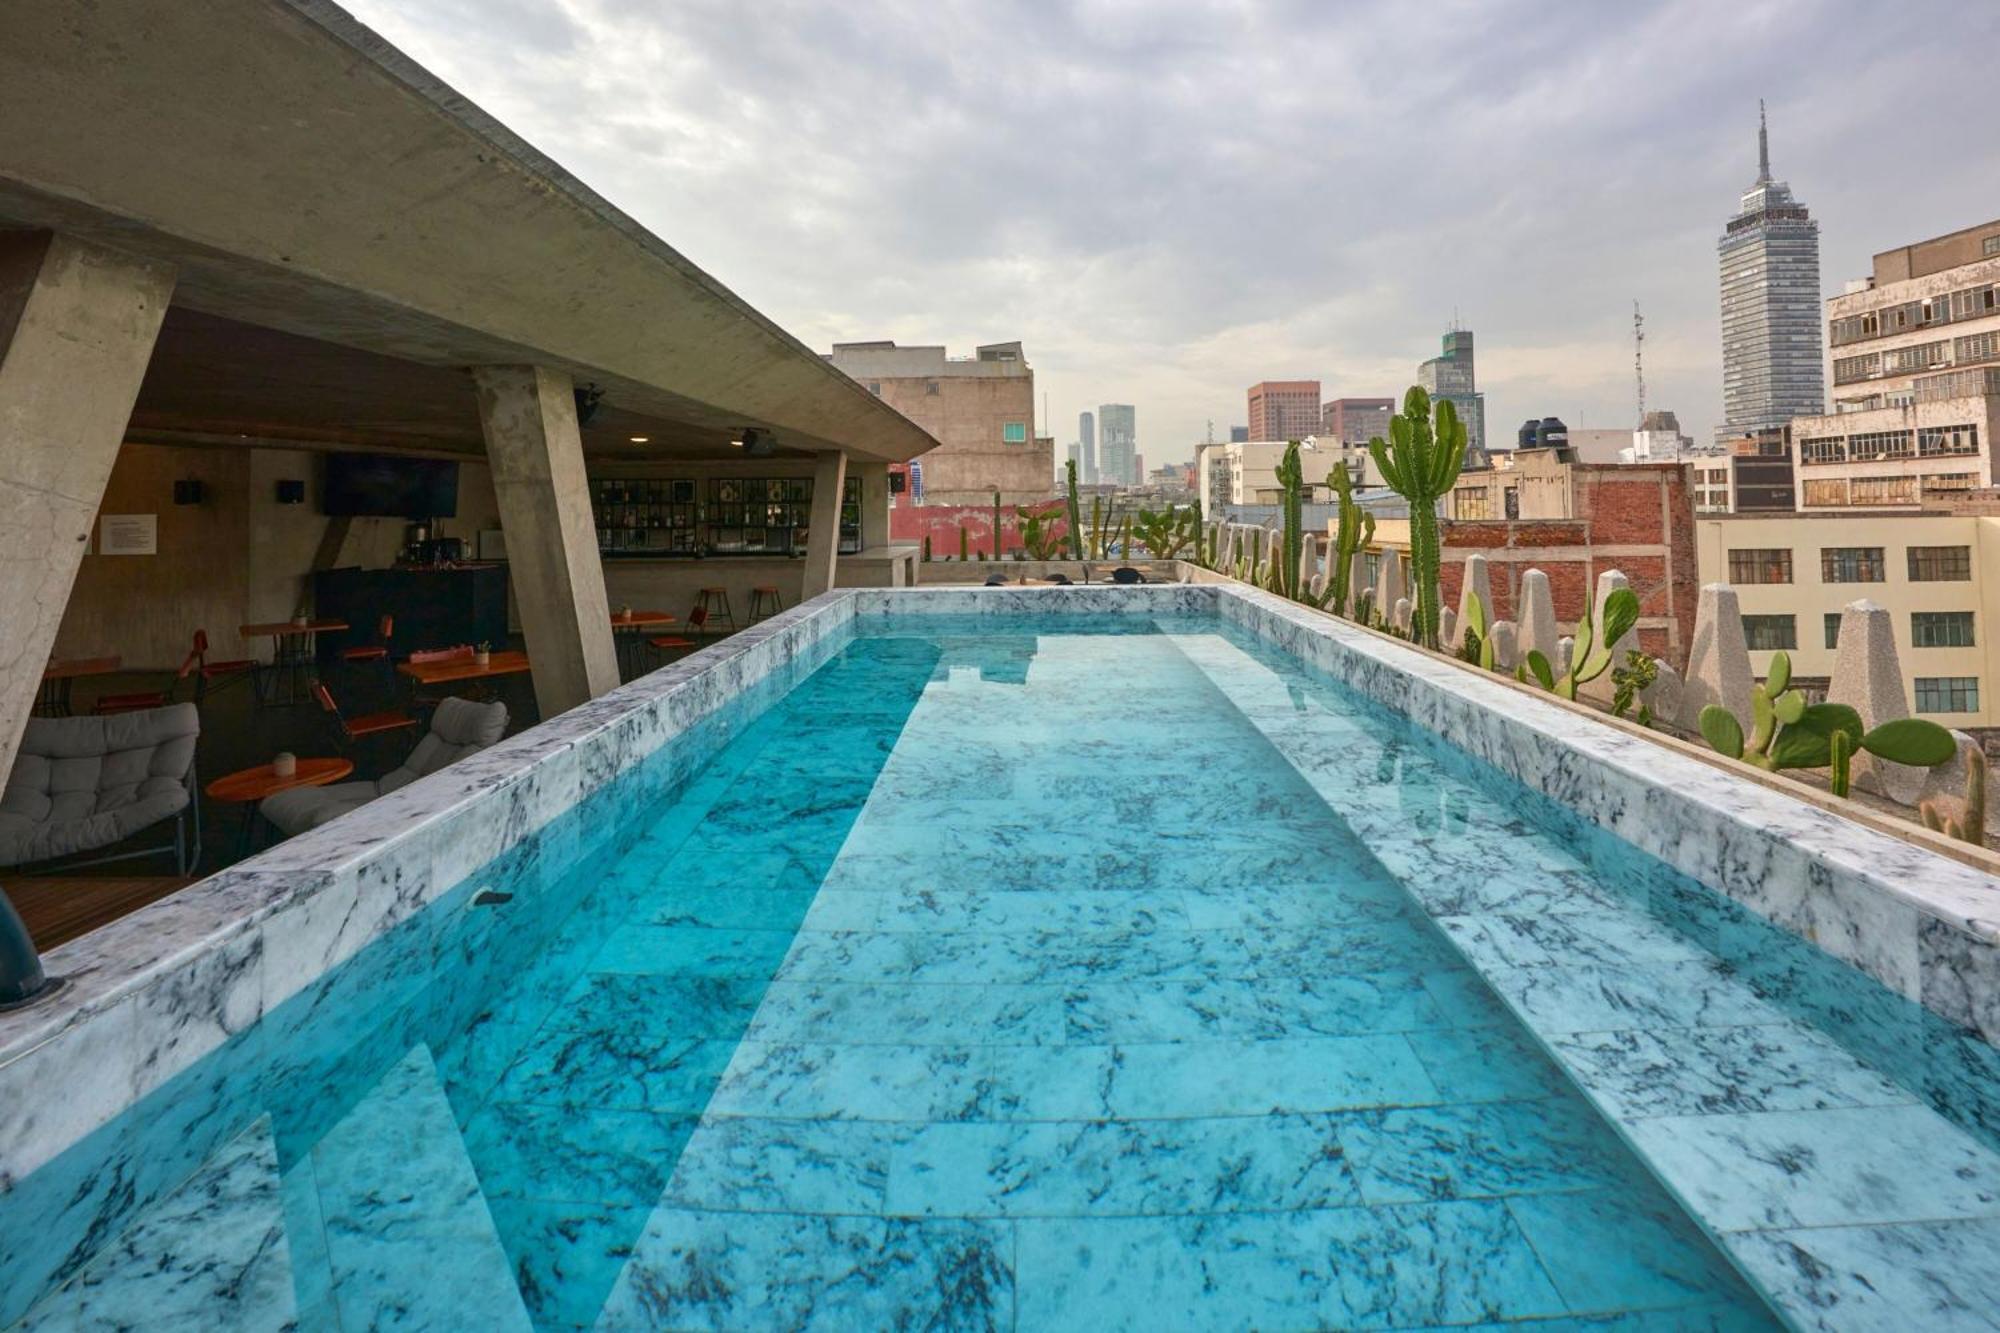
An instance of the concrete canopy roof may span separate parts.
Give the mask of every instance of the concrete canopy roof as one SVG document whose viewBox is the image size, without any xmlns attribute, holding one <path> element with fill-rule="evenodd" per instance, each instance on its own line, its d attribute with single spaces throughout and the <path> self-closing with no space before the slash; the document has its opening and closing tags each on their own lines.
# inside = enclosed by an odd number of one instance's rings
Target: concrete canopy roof
<svg viewBox="0 0 2000 1333">
<path fill-rule="evenodd" d="M 937 441 L 326 0 L 203 0 L 198 4 L 94 0 L 94 4 L 9 5 L 0 66 L 0 226 L 51 228 L 179 265 L 179 287 L 134 419 L 135 434 L 477 450 L 482 446 L 467 366 L 534 362 L 601 386 L 604 407 L 585 435 L 592 452 L 729 457 L 744 426 L 768 430 L 786 450 L 844 449 L 857 458 L 905 462 Z"/>
</svg>

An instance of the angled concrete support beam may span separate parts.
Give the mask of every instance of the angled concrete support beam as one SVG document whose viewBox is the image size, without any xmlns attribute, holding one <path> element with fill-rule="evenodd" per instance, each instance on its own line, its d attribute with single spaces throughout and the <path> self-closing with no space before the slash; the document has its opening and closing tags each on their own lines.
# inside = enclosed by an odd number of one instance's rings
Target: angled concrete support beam
<svg viewBox="0 0 2000 1333">
<path fill-rule="evenodd" d="M 833 588 L 839 537 L 839 519 L 848 461 L 844 451 L 826 451 L 816 455 L 808 541 L 801 597 L 810 598 Z"/>
<path fill-rule="evenodd" d="M 173 269 L 47 232 L 0 232 L 0 784 L 10 772 L 29 715 L 174 285 Z"/>
<path fill-rule="evenodd" d="M 538 366 L 487 366 L 474 369 L 482 425 L 539 711 L 545 720 L 616 687 L 619 678 L 601 562 L 586 479 L 570 376 Z"/>
</svg>

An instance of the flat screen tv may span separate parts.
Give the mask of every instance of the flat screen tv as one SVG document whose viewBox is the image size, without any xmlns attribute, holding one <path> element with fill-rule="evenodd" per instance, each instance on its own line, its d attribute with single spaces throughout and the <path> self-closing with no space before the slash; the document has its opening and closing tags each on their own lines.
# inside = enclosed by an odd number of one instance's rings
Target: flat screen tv
<svg viewBox="0 0 2000 1333">
<path fill-rule="evenodd" d="M 335 453 L 327 455 L 323 510 L 329 516 L 388 516 L 414 520 L 456 517 L 459 466 L 456 462 L 392 455 Z"/>
</svg>

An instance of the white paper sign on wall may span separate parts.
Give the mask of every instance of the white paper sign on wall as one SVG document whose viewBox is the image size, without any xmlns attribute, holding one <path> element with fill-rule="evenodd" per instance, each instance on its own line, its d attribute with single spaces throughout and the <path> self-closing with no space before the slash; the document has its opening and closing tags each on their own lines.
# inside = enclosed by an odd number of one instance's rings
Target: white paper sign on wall
<svg viewBox="0 0 2000 1333">
<path fill-rule="evenodd" d="M 99 553 L 105 555 L 157 555 L 157 514 L 133 514 L 128 515 L 103 515 L 100 520 Z"/>
</svg>

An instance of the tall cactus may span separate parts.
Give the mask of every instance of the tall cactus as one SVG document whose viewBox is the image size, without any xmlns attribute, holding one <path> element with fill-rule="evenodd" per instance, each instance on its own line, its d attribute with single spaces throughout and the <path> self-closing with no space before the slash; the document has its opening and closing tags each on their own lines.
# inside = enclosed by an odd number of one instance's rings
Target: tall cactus
<svg viewBox="0 0 2000 1333">
<path fill-rule="evenodd" d="M 996 488 L 993 492 L 992 511 L 992 544 L 993 558 L 996 562 L 1003 557 L 1003 544 L 1001 498 L 1001 492 Z"/>
<path fill-rule="evenodd" d="M 1299 456 L 1301 446 L 1299 440 L 1290 440 L 1275 472 L 1282 490 L 1282 548 L 1278 569 L 1274 571 L 1274 590 L 1291 599 L 1298 600 L 1303 590 L 1299 586 L 1299 573 L 1303 550 L 1302 509 L 1303 474 Z"/>
<path fill-rule="evenodd" d="M 1328 483 L 1336 493 L 1337 525 L 1327 573 L 1326 592 L 1322 605 L 1338 615 L 1347 616 L 1354 556 L 1372 540 L 1375 528 L 1375 515 L 1361 509 L 1352 499 L 1353 485 L 1352 476 L 1345 463 L 1336 463 L 1328 475 Z"/>
<path fill-rule="evenodd" d="M 1434 405 L 1424 389 L 1413 385 L 1406 395 L 1402 412 L 1391 419 L 1391 441 L 1376 437 L 1370 440 L 1370 452 L 1389 486 L 1408 501 L 1411 563 L 1414 598 L 1413 639 L 1424 647 L 1438 649 L 1440 611 L 1438 501 L 1450 492 L 1463 467 L 1468 432 L 1449 399 L 1441 399 Z"/>
<path fill-rule="evenodd" d="M 1066 462 L 1068 541 L 1072 560 L 1083 559 L 1083 533 L 1078 494 L 1078 469 L 1076 460 L 1072 459 Z"/>
</svg>

